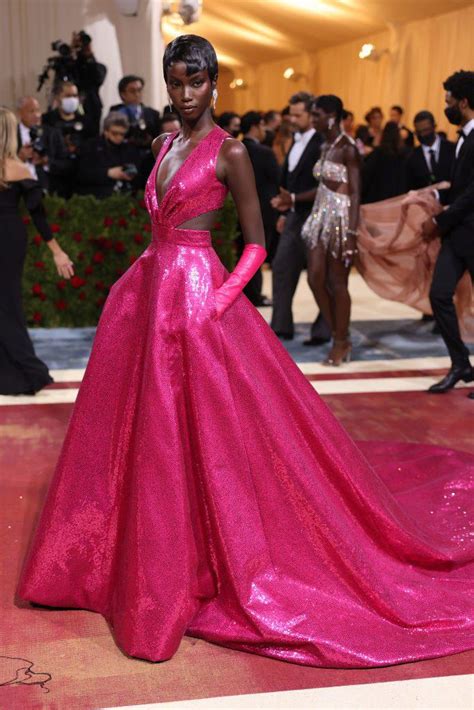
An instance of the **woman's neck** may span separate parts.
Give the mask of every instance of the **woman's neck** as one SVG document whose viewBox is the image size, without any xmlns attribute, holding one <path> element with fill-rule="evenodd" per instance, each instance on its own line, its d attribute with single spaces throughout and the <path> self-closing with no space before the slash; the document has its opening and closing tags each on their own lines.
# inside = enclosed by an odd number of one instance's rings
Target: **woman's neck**
<svg viewBox="0 0 474 710">
<path fill-rule="evenodd" d="M 184 118 L 181 129 L 181 133 L 184 140 L 197 141 L 204 135 L 214 128 L 215 124 L 210 111 L 205 113 L 193 123 L 188 123 Z"/>
<path fill-rule="evenodd" d="M 341 133 L 339 126 L 335 125 L 335 126 L 325 132 L 325 138 L 327 142 L 332 143 L 336 140 Z"/>
</svg>

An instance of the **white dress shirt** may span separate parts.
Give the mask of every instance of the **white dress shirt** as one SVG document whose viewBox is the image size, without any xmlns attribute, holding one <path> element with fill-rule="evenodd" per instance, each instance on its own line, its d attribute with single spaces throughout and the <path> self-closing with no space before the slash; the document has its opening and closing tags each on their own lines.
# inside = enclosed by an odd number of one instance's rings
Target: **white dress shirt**
<svg viewBox="0 0 474 710">
<path fill-rule="evenodd" d="M 30 129 L 21 122 L 19 122 L 19 126 L 21 141 L 22 146 L 31 144 L 31 140 Z M 37 174 L 36 167 L 31 161 L 27 161 L 25 164 L 29 171 L 33 179 L 37 179 Z"/>
<path fill-rule="evenodd" d="M 422 148 L 424 157 L 429 170 L 431 171 L 430 151 L 434 151 L 436 164 L 439 162 L 440 149 L 441 143 L 441 139 L 439 135 L 436 136 L 434 143 L 430 146 L 422 144 L 421 146 Z"/>
<path fill-rule="evenodd" d="M 456 158 L 458 157 L 459 153 L 464 142 L 464 134 L 465 135 L 469 135 L 472 130 L 474 130 L 474 119 L 471 119 L 463 128 L 462 126 L 463 135 L 459 139 L 456 146 Z"/>
<path fill-rule="evenodd" d="M 294 171 L 304 151 L 312 137 L 316 132 L 314 128 L 312 128 L 303 133 L 296 132 L 294 138 L 294 143 L 288 155 L 288 168 L 289 172 Z"/>
</svg>

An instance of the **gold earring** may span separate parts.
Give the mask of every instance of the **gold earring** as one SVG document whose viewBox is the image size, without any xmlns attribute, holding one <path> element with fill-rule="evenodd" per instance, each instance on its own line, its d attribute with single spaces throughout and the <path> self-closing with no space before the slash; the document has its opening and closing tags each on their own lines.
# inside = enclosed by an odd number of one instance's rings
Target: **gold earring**
<svg viewBox="0 0 474 710">
<path fill-rule="evenodd" d="M 218 92 L 216 88 L 215 88 L 212 93 L 212 98 L 213 98 L 212 102 L 212 106 L 214 110 L 215 110 L 218 97 Z"/>
</svg>

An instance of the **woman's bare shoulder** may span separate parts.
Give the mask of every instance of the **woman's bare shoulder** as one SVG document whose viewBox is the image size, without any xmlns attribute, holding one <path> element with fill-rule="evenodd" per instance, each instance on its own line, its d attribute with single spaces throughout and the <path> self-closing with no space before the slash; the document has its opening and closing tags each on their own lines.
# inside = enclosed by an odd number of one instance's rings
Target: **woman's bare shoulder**
<svg viewBox="0 0 474 710">
<path fill-rule="evenodd" d="M 153 140 L 152 145 L 152 150 L 154 158 L 156 159 L 161 148 L 166 139 L 172 134 L 170 133 L 164 133 L 162 134 L 161 134 Z"/>
<path fill-rule="evenodd" d="M 8 158 L 5 161 L 5 179 L 8 181 L 15 181 L 32 178 L 31 174 L 27 166 L 19 160 Z"/>
<path fill-rule="evenodd" d="M 222 144 L 220 151 L 220 155 L 226 160 L 241 160 L 244 156 L 248 156 L 248 152 L 244 144 L 240 141 L 229 136 L 229 138 L 225 138 Z"/>
</svg>

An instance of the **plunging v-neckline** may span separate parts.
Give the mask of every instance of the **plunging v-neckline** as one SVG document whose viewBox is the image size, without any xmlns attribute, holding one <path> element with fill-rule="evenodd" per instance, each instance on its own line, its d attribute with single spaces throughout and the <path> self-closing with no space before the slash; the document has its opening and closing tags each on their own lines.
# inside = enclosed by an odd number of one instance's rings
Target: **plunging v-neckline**
<svg viewBox="0 0 474 710">
<path fill-rule="evenodd" d="M 219 126 L 215 125 L 188 154 L 171 178 L 169 182 L 166 190 L 162 198 L 159 197 L 157 186 L 157 181 L 159 168 L 164 158 L 169 151 L 179 133 L 179 130 L 173 135 L 171 135 L 168 145 L 166 147 L 164 142 L 162 149 L 166 148 L 156 164 L 156 168 L 154 172 L 154 188 L 156 200 L 158 207 L 162 206 L 179 173 L 183 169 L 187 162 L 195 152 L 207 139 L 215 130 Z"/>
</svg>

